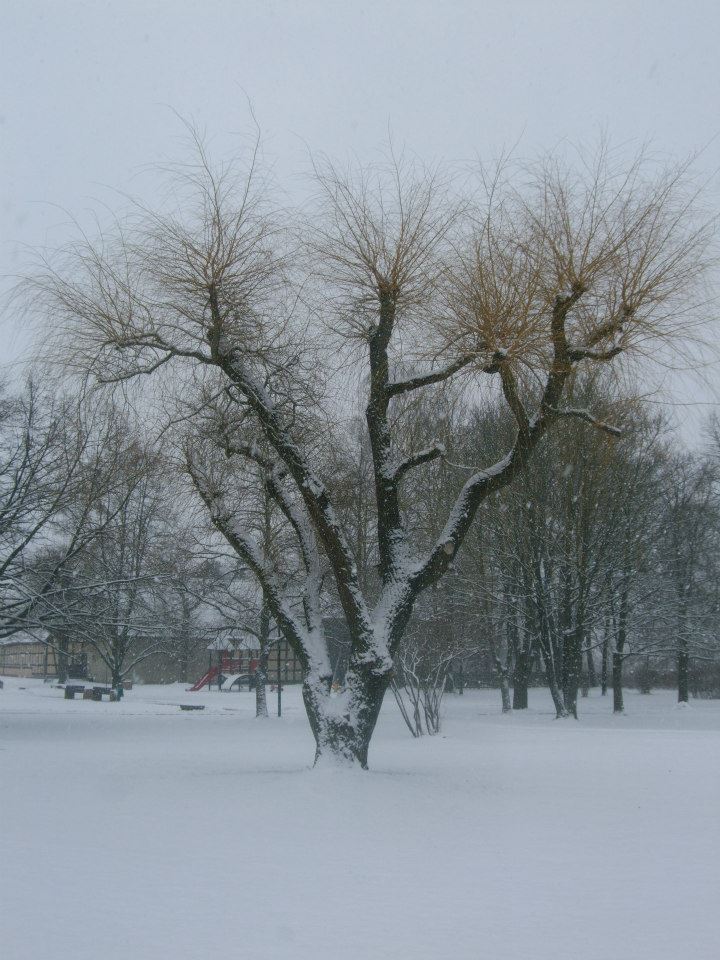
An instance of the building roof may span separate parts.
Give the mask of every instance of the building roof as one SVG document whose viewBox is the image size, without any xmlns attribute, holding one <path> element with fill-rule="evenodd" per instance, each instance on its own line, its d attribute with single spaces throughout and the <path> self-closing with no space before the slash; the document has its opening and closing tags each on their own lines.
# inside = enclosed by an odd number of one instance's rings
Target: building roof
<svg viewBox="0 0 720 960">
<path fill-rule="evenodd" d="M 19 631 L 4 638 L 0 639 L 0 646 L 23 645 L 28 645 L 41 643 L 45 643 L 50 635 L 45 631 L 38 631 L 35 633 L 30 633 L 26 631 Z"/>
</svg>

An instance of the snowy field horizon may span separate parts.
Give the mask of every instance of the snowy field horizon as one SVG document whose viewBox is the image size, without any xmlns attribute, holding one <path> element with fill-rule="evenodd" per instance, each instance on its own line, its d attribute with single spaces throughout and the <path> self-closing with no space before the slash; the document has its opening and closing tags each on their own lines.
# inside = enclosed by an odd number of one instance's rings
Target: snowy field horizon
<svg viewBox="0 0 720 960">
<path fill-rule="evenodd" d="M 40 681 L 5 678 L 0 696 L 1 950 L 9 960 L 85 958 L 191 960 L 220 956 L 309 960 L 372 958 L 550 960 L 572 943 L 577 960 L 662 960 L 681 957 L 709 960 L 717 956 L 720 819 L 720 700 L 697 700 L 678 708 L 673 691 L 626 692 L 626 714 L 613 716 L 611 701 L 595 691 L 581 701 L 581 720 L 556 720 L 548 691 L 532 689 L 529 710 L 502 716 L 497 690 L 482 690 L 445 698 L 442 735 L 412 740 L 391 697 L 386 699 L 370 755 L 370 771 L 310 768 L 314 748 L 297 687 L 285 688 L 282 718 L 255 719 L 254 697 L 245 693 L 187 693 L 184 684 L 136 686 L 119 704 L 64 700 L 62 691 Z M 201 704 L 205 711 L 182 712 L 180 703 Z"/>
</svg>

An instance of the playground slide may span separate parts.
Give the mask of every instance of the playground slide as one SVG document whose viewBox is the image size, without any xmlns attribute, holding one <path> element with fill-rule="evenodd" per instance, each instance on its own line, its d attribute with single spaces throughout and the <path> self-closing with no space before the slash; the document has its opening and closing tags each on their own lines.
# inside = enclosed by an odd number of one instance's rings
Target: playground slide
<svg viewBox="0 0 720 960">
<path fill-rule="evenodd" d="M 207 671 L 205 675 L 198 680 L 189 690 L 191 692 L 197 692 L 204 686 L 214 680 L 218 673 L 218 667 L 213 667 Z"/>
<path fill-rule="evenodd" d="M 244 683 L 248 682 L 248 674 L 244 673 L 227 676 L 222 684 L 222 690 L 227 691 L 231 690 L 234 684 L 239 681 Z"/>
</svg>

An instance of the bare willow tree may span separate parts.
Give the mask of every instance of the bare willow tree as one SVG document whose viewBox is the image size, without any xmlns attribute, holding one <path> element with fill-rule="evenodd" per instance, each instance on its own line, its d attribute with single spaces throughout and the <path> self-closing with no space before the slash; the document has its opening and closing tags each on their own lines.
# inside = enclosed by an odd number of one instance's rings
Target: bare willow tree
<svg viewBox="0 0 720 960">
<path fill-rule="evenodd" d="M 197 486 L 214 523 L 259 580 L 273 618 L 304 666 L 304 699 L 319 757 L 328 755 L 366 766 L 370 741 L 393 670 L 393 659 L 419 595 L 443 576 L 461 547 L 481 503 L 515 479 L 552 423 L 572 416 L 604 429 L 591 410 L 562 406 L 566 386 L 579 364 L 604 363 L 631 349 L 649 351 L 690 324 L 689 304 L 706 261 L 707 228 L 698 227 L 679 172 L 655 174 L 640 162 L 618 175 L 604 154 L 594 166 L 565 169 L 557 162 L 540 163 L 508 182 L 494 181 L 485 204 L 456 203 L 439 175 L 405 163 L 342 172 L 328 164 L 318 169 L 318 201 L 293 240 L 280 229 L 284 215 L 273 211 L 258 185 L 255 161 L 245 173 L 213 167 L 201 147 L 198 165 L 177 172 L 178 213 L 142 211 L 136 221 L 97 244 L 84 244 L 30 282 L 40 305 L 60 333 L 68 359 L 103 382 L 119 382 L 189 363 L 212 390 L 223 391 L 241 414 L 232 456 L 259 464 L 294 535 L 304 575 L 302 597 L 288 597 L 274 567 L 198 458 L 190 458 Z M 515 437 L 499 461 L 475 468 L 459 491 L 437 537 L 420 545 L 409 535 L 403 485 L 409 474 L 445 455 L 432 435 L 421 449 L 403 449 L 394 436 L 392 411 L 397 403 L 459 376 L 495 381 L 515 419 Z M 367 385 L 366 421 L 374 477 L 379 590 L 372 598 L 363 591 L 353 549 L 336 510 L 318 451 L 338 410 L 323 402 L 319 383 L 332 372 L 333 354 L 308 338 L 316 327 L 364 372 Z M 352 645 L 343 691 L 335 697 L 320 602 L 327 568 Z M 258 434 L 269 454 L 258 454 Z"/>
</svg>

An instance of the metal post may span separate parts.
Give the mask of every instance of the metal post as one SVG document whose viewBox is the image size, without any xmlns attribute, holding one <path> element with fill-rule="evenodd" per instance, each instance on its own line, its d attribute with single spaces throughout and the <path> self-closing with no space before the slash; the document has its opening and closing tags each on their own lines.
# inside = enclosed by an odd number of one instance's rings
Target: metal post
<svg viewBox="0 0 720 960">
<path fill-rule="evenodd" d="M 282 687 L 281 682 L 282 678 L 281 673 L 281 653 L 280 638 L 278 638 L 277 649 L 277 713 L 278 717 L 282 717 Z"/>
</svg>

